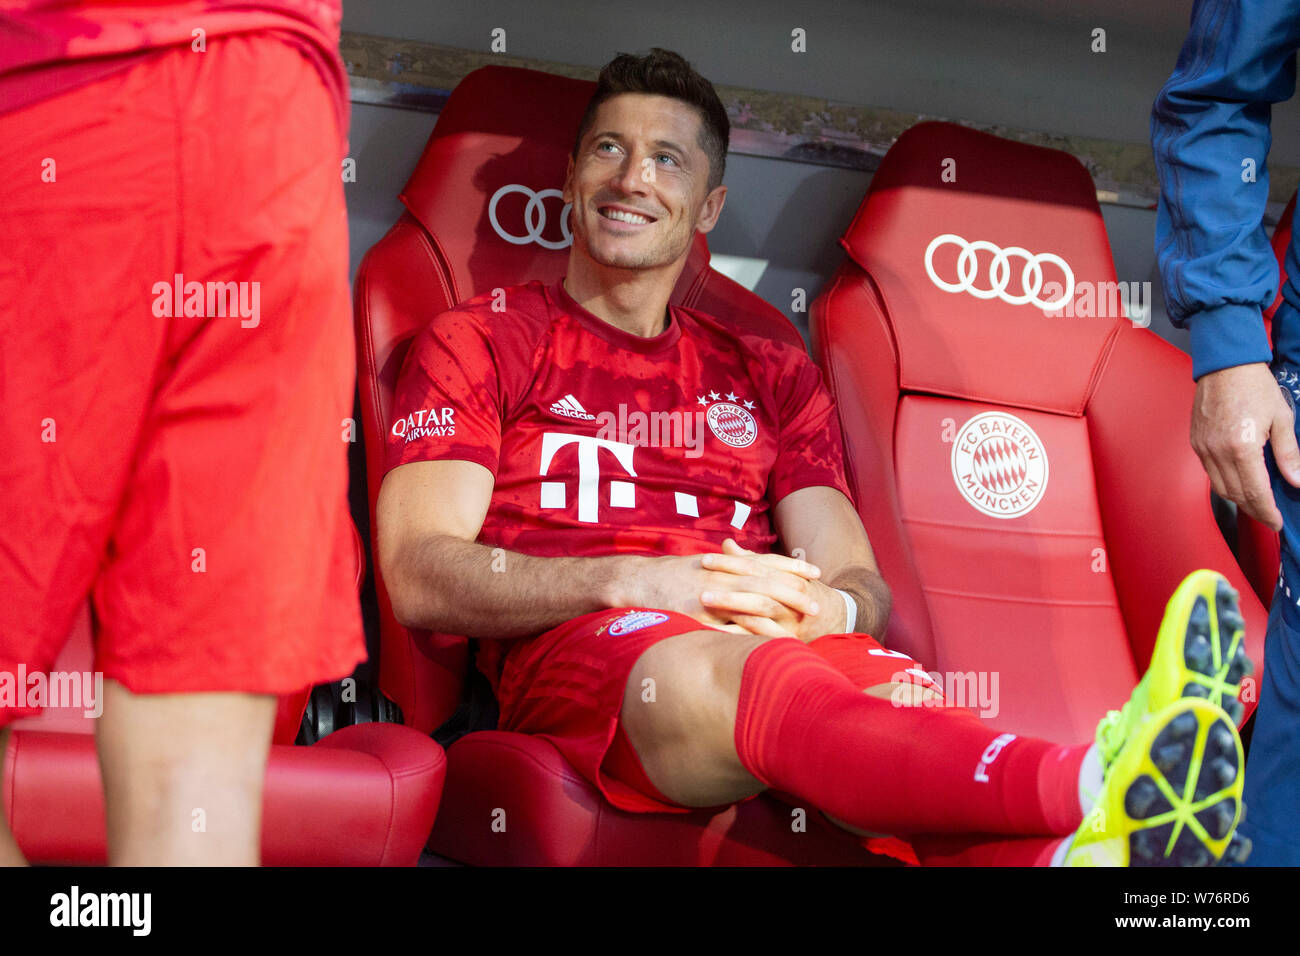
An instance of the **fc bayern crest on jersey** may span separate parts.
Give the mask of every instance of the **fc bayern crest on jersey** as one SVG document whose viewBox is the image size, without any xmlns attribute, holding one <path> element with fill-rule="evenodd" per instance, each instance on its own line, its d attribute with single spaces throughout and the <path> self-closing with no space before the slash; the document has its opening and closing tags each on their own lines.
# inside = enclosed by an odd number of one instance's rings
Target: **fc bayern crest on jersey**
<svg viewBox="0 0 1300 956">
<path fill-rule="evenodd" d="M 616 619 L 609 627 L 608 632 L 610 636 L 621 636 L 652 626 L 665 622 L 669 619 L 668 615 L 659 612 L 647 611 L 632 611 Z"/>
<path fill-rule="evenodd" d="M 1045 447 L 1031 427 L 1018 417 L 1000 412 L 985 412 L 973 417 L 962 426 L 953 444 L 951 466 L 955 482 L 963 497 L 980 512 L 998 518 L 1014 518 L 1028 513 L 1041 501 L 1048 479 L 1048 462 Z"/>
<path fill-rule="evenodd" d="M 740 400 L 734 392 L 726 393 L 725 398 L 715 391 L 711 391 L 698 399 L 698 404 L 707 405 L 706 420 L 713 434 L 723 442 L 735 448 L 743 448 L 753 444 L 757 436 L 757 423 L 750 411 L 754 406 L 754 402 L 744 401 L 743 406 L 736 403 Z"/>
</svg>

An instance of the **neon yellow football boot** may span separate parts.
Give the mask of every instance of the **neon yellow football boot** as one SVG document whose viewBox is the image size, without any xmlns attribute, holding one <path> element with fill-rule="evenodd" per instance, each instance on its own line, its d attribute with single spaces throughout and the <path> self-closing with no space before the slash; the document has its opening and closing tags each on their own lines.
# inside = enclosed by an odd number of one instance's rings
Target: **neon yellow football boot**
<svg viewBox="0 0 1300 956">
<path fill-rule="evenodd" d="M 1181 583 L 1167 605 L 1149 668 L 1122 709 L 1108 713 L 1098 725 L 1096 740 L 1103 777 L 1102 789 L 1071 843 L 1065 865 L 1204 866 L 1227 860 L 1245 860 L 1250 843 L 1234 833 L 1242 815 L 1243 750 L 1235 725 L 1244 710 L 1237 698 L 1240 682 L 1253 668 L 1244 651 L 1244 630 L 1236 593 L 1220 574 L 1199 569 Z"/>
</svg>

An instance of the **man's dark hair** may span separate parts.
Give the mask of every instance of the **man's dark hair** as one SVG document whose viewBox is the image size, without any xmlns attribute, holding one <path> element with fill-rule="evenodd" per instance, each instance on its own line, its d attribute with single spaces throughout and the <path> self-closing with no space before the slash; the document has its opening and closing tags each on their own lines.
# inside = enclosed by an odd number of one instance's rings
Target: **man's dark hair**
<svg viewBox="0 0 1300 956">
<path fill-rule="evenodd" d="M 579 127 L 572 151 L 575 160 L 582 140 L 592 125 L 598 107 L 606 100 L 623 93 L 639 93 L 665 96 L 680 100 L 694 107 L 701 116 L 701 129 L 697 143 L 709 158 L 710 170 L 707 189 L 711 190 L 722 183 L 729 140 L 730 124 L 724 108 L 712 84 L 692 68 L 688 61 L 673 51 L 655 47 L 645 56 L 620 53 L 600 70 L 596 90 L 588 104 Z"/>
</svg>

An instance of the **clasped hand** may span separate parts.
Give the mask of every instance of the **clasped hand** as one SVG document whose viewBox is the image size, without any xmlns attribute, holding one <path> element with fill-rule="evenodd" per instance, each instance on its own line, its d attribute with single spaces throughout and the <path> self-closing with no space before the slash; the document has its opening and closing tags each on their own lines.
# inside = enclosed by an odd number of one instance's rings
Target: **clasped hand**
<svg viewBox="0 0 1300 956">
<path fill-rule="evenodd" d="M 845 609 L 838 593 L 820 581 L 820 569 L 809 562 L 779 554 L 762 554 L 744 549 L 731 538 L 724 540 L 723 552 L 654 558 L 648 574 L 642 575 L 644 605 L 677 611 L 691 616 L 705 625 L 730 631 L 773 637 L 795 637 L 806 642 L 844 625 Z"/>
</svg>

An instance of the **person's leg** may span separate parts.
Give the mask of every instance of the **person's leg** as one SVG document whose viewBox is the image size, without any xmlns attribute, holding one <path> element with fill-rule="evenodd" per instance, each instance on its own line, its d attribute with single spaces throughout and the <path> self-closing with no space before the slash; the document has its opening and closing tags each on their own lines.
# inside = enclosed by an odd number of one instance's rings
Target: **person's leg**
<svg viewBox="0 0 1300 956">
<path fill-rule="evenodd" d="M 863 839 L 862 845 L 865 850 L 923 866 L 1043 866 L 1062 865 L 1070 840 L 1062 837 L 995 837 L 987 835 L 911 835 L 906 843 L 888 835 L 872 833 L 823 814 L 830 822 Z M 669 805 L 671 800 L 654 786 L 628 740 L 622 722 L 602 766 L 603 772 L 645 795 Z M 906 685 L 878 684 L 863 691 L 895 702 L 906 700 L 916 705 L 935 696 L 934 690 Z M 876 676 L 862 662 L 840 659 L 846 670 L 855 673 L 860 680 L 872 680 Z M 777 791 L 768 791 L 778 798 L 797 805 L 795 798 Z"/>
<path fill-rule="evenodd" d="M 1296 833 L 1300 812 L 1300 632 L 1287 622 L 1283 602 L 1292 601 L 1280 587 L 1271 606 L 1265 646 L 1265 658 L 1254 730 L 1247 762 L 1244 799 L 1250 812 L 1240 829 L 1253 843 L 1249 866 L 1300 866 L 1300 837 Z M 1291 580 L 1300 581 L 1299 574 Z"/>
<path fill-rule="evenodd" d="M 177 238 L 174 224 L 175 134 L 164 122 L 139 122 L 169 105 L 172 93 L 153 81 L 154 57 L 129 70 L 2 115 L 6 145 L 0 152 L 0 230 L 12 240 L 0 266 L 0 405 L 0 487 L 5 490 L 0 512 L 0 674 L 14 681 L 20 671 L 48 676 L 91 592 L 128 482 L 158 362 L 164 323 L 149 313 L 149 283 L 170 273 Z M 21 687 L 16 700 L 0 704 L 0 728 L 39 713 Z M 0 857 L 17 863 L 8 822 L 0 826 Z"/>
<path fill-rule="evenodd" d="M 1093 747 L 1065 747 L 988 730 L 972 714 L 953 708 L 918 707 L 926 692 L 891 682 L 862 687 L 839 671 L 810 647 L 790 638 L 767 639 L 702 628 L 686 615 L 641 609 L 614 609 L 583 616 L 529 641 L 517 642 L 506 655 L 497 689 L 501 707 L 500 729 L 541 736 L 620 810 L 638 812 L 673 812 L 722 806 L 773 789 L 869 832 L 967 834 L 971 848 L 1006 834 L 1081 834 L 1085 783 L 1094 784 L 1100 801 L 1126 795 L 1148 757 L 1182 766 L 1189 746 L 1203 757 L 1212 724 L 1236 740 L 1225 713 L 1211 701 L 1184 698 L 1200 686 L 1208 695 L 1236 693 L 1223 677 L 1239 660 L 1240 630 L 1214 624 L 1197 589 L 1181 588 L 1172 600 L 1150 675 L 1125 711 Z M 1197 760 L 1197 770 L 1229 772 L 1222 789 L 1195 796 L 1197 814 L 1227 801 L 1235 811 L 1240 790 L 1237 762 Z M 1201 660 L 1205 636 L 1224 637 L 1207 676 L 1183 664 L 1184 659 Z M 1199 737 L 1166 741 L 1160 736 L 1187 716 L 1197 722 Z M 1098 761 L 1084 758 L 1105 751 L 1122 772 L 1103 783 Z M 1117 843 L 1128 840 L 1128 828 L 1102 834 Z M 1223 855 L 1230 831 L 1208 852 Z M 862 647 L 893 656 L 865 637 Z M 1174 703 L 1148 714 L 1172 692 Z M 1198 574 L 1185 583 L 1207 585 Z"/>
<path fill-rule="evenodd" d="M 667 798 L 686 807 L 714 806 L 747 797 L 769 787 L 789 793 L 856 828 L 894 833 L 1075 834 L 1074 864 L 1137 861 L 1211 862 L 1228 852 L 1240 808 L 1240 741 L 1223 710 L 1204 696 L 1232 697 L 1242 670 L 1240 619 L 1233 595 L 1219 576 L 1198 571 L 1184 582 L 1169 603 L 1151 668 L 1126 708 L 1103 721 L 1096 752 L 1102 755 L 1092 826 L 1083 826 L 1082 776 L 1087 747 L 1064 747 L 987 730 L 971 716 L 957 711 L 901 706 L 862 691 L 798 640 L 749 638 L 704 631 L 682 633 L 658 642 L 641 653 L 626 684 L 620 720 L 650 782 Z"/>
<path fill-rule="evenodd" d="M 620 809 L 645 812 L 719 806 L 754 795 L 766 788 L 738 761 L 735 743 L 735 717 L 740 675 L 752 650 L 763 645 L 762 639 L 704 628 L 686 615 L 627 608 L 593 613 L 569 622 L 533 640 L 516 643 L 506 657 L 497 690 L 501 706 L 500 729 L 546 737 L 574 767 Z M 884 712 L 884 720 L 897 713 L 895 688 L 890 688 L 887 699 L 861 694 L 850 680 L 822 660 L 818 653 L 791 638 L 781 641 L 835 684 L 835 692 Z M 973 751 L 970 769 L 953 772 L 955 776 L 970 776 L 996 732 L 984 729 L 975 718 L 917 710 L 915 720 L 936 717 L 926 732 L 938 734 L 938 726 L 960 723 L 970 738 L 967 750 Z M 885 651 L 866 680 L 887 682 L 904 660 Z M 643 772 L 667 777 L 666 763 L 679 778 L 672 790 L 661 790 Z M 1071 815 L 1079 817 L 1077 782 L 1066 772 Z M 867 726 L 863 736 L 888 741 L 890 729 Z M 917 741 L 916 727 L 909 721 L 907 732 L 892 737 Z M 884 652 L 872 639 L 862 636 L 860 646 Z"/>
<path fill-rule="evenodd" d="M 667 797 L 685 807 L 708 807 L 737 801 L 771 786 L 794 795 L 853 826 L 876 832 L 990 832 L 1065 835 L 1077 827 L 1083 815 L 1078 800 L 1078 769 L 1085 748 L 1068 748 L 988 730 L 971 717 L 948 710 L 893 706 L 893 702 L 862 693 L 851 681 L 796 639 L 762 639 L 705 630 L 676 635 L 649 648 L 638 660 L 628 680 L 621 719 L 629 739 L 651 781 Z M 652 702 L 641 692 L 647 680 L 656 688 Z"/>
<path fill-rule="evenodd" d="M 104 684 L 105 704 L 96 735 L 103 772 L 107 818 L 108 860 L 111 865 L 259 865 L 260 855 L 263 784 L 276 702 L 274 696 L 230 693 L 169 694 L 136 695 L 111 679 Z"/>
<path fill-rule="evenodd" d="M 1273 492 L 1284 523 L 1280 537 L 1281 569 L 1271 606 L 1265 642 L 1265 658 L 1248 760 L 1244 797 L 1250 812 L 1240 829 L 1253 843 L 1249 866 L 1300 866 L 1300 839 L 1296 835 L 1296 822 L 1300 817 L 1300 492 L 1279 475 L 1270 446 L 1266 446 L 1265 455 Z M 1278 330 L 1279 359 L 1273 370 L 1284 390 L 1295 398 L 1300 392 L 1300 342 L 1295 343 L 1297 323 L 1294 310 L 1285 302 L 1282 308 L 1290 310 Z"/>
<path fill-rule="evenodd" d="M 211 704 L 126 748 L 130 722 L 159 726 L 145 695 L 245 691 L 267 696 L 348 674 L 365 653 L 351 576 L 345 438 L 355 375 L 347 278 L 346 219 L 336 157 L 340 139 L 332 103 L 314 68 L 291 44 L 251 34 L 214 41 L 203 58 L 178 49 L 144 57 L 133 69 L 5 115 L 7 141 L 0 168 L 0 223 L 18 244 L 0 267 L 1 376 L 6 382 L 6 415 L 0 417 L 0 484 L 19 505 L 0 524 L 0 672 L 48 671 L 91 586 L 98 619 L 95 669 L 135 691 L 137 706 L 119 704 L 113 732 L 101 737 L 109 763 L 160 768 L 108 788 L 110 818 L 139 822 L 158 801 L 178 745 L 200 756 L 210 742 L 216 772 L 234 772 L 248 761 L 202 727 L 227 716 L 262 748 L 261 710 Z M 22 706 L 0 712 L 0 727 L 36 711 Z M 239 147 L 212 149 L 214 129 Z"/>
<path fill-rule="evenodd" d="M 859 633 L 826 634 L 808 643 L 809 649 L 818 654 L 866 694 L 890 701 L 899 706 L 942 706 L 943 698 L 939 686 L 918 662 L 905 653 L 886 649 L 871 636 Z M 822 815 L 833 824 L 863 839 L 864 848 L 879 850 L 879 840 L 889 840 L 889 835 L 870 832 L 827 814 L 823 810 Z"/>
<path fill-rule="evenodd" d="M 887 834 L 872 832 L 846 822 L 822 811 L 822 815 L 830 822 L 862 839 L 862 846 L 870 851 L 905 858 L 924 866 L 1049 866 L 1062 864 L 1070 839 L 1058 837 L 992 837 L 988 835 L 952 835 L 909 834 L 905 844 Z M 868 695 L 888 701 L 896 706 L 947 707 L 938 686 L 919 663 L 902 653 L 886 650 L 865 635 L 835 634 L 819 638 L 807 645 Z M 978 721 L 977 715 L 963 708 L 951 708 L 954 714 L 964 713 Z"/>
<path fill-rule="evenodd" d="M 109 550 L 93 592 L 99 623 L 97 658 L 108 696 L 98 736 L 104 773 L 111 861 L 125 863 L 257 863 L 262 781 L 270 744 L 277 694 L 349 675 L 365 651 L 351 567 L 346 448 L 355 377 L 346 268 L 346 218 L 336 161 L 339 133 L 328 94 L 312 66 L 294 47 L 272 37 L 245 35 L 214 40 L 202 59 L 185 54 L 169 59 L 158 82 L 173 91 L 181 206 L 177 276 L 165 275 L 151 307 L 170 313 L 164 353 Z M 214 127 L 235 136 L 236 148 L 213 150 Z M 199 306 L 174 309 L 180 284 Z"/>
<path fill-rule="evenodd" d="M 921 866 L 1051 866 L 1063 863 L 1070 839 L 1058 837 L 1032 837 L 998 838 L 985 835 L 946 835 L 910 834 L 907 842 Z M 888 700 L 898 706 L 944 706 L 939 688 L 919 664 L 905 655 L 894 653 L 892 663 L 856 652 L 855 641 L 843 639 L 849 635 L 828 635 L 808 645 L 869 695 Z M 884 835 L 870 832 L 823 813 L 830 822 L 862 838 L 867 849 L 878 849 Z M 913 683 L 877 683 L 883 676 L 891 681 L 910 679 Z M 880 668 L 882 664 L 894 670 L 888 675 Z"/>
</svg>

